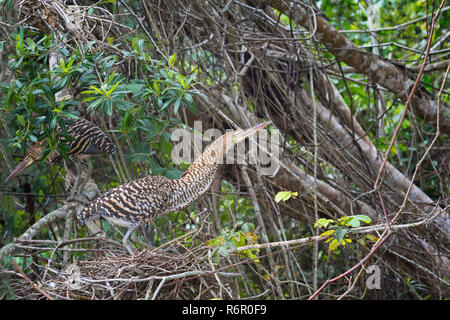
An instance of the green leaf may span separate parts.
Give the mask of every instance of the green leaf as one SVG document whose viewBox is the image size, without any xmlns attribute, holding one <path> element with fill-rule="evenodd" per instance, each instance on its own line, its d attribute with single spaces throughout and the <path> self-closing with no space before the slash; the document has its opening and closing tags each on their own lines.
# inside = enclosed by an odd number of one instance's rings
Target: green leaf
<svg viewBox="0 0 450 320">
<path fill-rule="evenodd" d="M 340 245 L 340 243 L 337 239 L 333 239 L 330 243 L 329 246 L 329 250 L 332 251 L 336 250 Z"/>
<path fill-rule="evenodd" d="M 315 228 L 320 227 L 327 228 L 329 224 L 333 224 L 334 222 L 335 221 L 331 219 L 321 218 L 316 221 L 314 226 Z"/>
<path fill-rule="evenodd" d="M 360 222 L 363 222 L 368 224 L 372 222 L 371 218 L 369 216 L 363 215 L 353 215 L 355 216 L 350 216 L 344 224 L 353 227 L 360 227 Z"/>
<path fill-rule="evenodd" d="M 368 224 L 372 222 L 371 218 L 369 216 L 365 215 L 354 215 L 356 216 L 351 216 L 355 218 L 356 218 L 361 221 Z"/>
<path fill-rule="evenodd" d="M 27 99 L 27 104 L 29 109 L 32 109 L 35 105 L 35 98 L 34 94 L 29 93 Z"/>
<path fill-rule="evenodd" d="M 35 135 L 31 134 L 29 134 L 28 138 L 29 138 L 31 142 L 36 143 L 37 141 L 37 137 Z"/>
<path fill-rule="evenodd" d="M 13 101 L 14 97 L 14 92 L 11 88 L 9 91 L 8 89 L 6 100 L 6 105 L 8 109 L 11 105 L 12 106 Z"/>
<path fill-rule="evenodd" d="M 144 88 L 145 84 L 144 83 L 140 83 L 134 82 L 126 85 L 126 89 L 128 90 L 134 95 Z"/>
<path fill-rule="evenodd" d="M 286 201 L 290 199 L 290 198 L 294 196 L 294 197 L 298 195 L 298 192 L 285 191 L 281 191 L 277 193 L 275 197 L 275 200 L 277 203 L 281 201 L 281 200 Z"/>
<path fill-rule="evenodd" d="M 174 107 L 174 114 L 177 114 L 181 101 L 181 97 L 179 97 L 176 101 Z"/>
<path fill-rule="evenodd" d="M 17 42 L 16 43 L 16 50 L 18 51 L 23 48 L 23 44 L 24 32 L 23 28 L 20 28 L 19 34 L 16 37 Z"/>
<path fill-rule="evenodd" d="M 228 251 L 225 247 L 221 246 L 223 247 L 219 247 L 217 253 L 218 251 L 218 254 L 222 256 L 227 257 L 229 256 L 229 252 Z"/>
<path fill-rule="evenodd" d="M 66 110 L 62 110 L 61 113 L 63 115 L 67 117 L 75 120 L 78 119 L 78 115 L 73 113 L 70 111 Z"/>
<path fill-rule="evenodd" d="M 360 222 L 359 219 L 353 217 L 349 217 L 349 219 L 343 224 L 349 226 L 356 228 L 360 226 Z"/>
<path fill-rule="evenodd" d="M 68 57 L 70 55 L 70 51 L 66 48 L 64 47 L 60 47 L 58 51 L 65 57 Z"/>
<path fill-rule="evenodd" d="M 340 227 L 338 227 L 335 234 L 336 238 L 339 242 L 343 240 L 345 236 L 348 231 L 348 229 Z"/>
<path fill-rule="evenodd" d="M 19 114 L 17 114 L 17 119 L 19 123 L 22 127 L 26 127 L 26 123 L 23 117 Z"/>
<path fill-rule="evenodd" d="M 109 96 L 113 93 L 116 88 L 120 83 L 121 82 L 120 80 L 114 84 L 109 91 L 106 92 L 106 95 Z"/>
<path fill-rule="evenodd" d="M 364 237 L 367 238 L 369 241 L 376 242 L 378 241 L 378 238 L 376 236 L 369 234 Z"/>
<path fill-rule="evenodd" d="M 46 99 L 47 99 L 52 106 L 53 106 L 57 103 L 55 103 L 54 94 L 50 88 L 46 85 L 43 85 L 42 88 L 43 92 L 44 90 L 44 95 Z"/>
<path fill-rule="evenodd" d="M 183 172 L 175 168 L 169 168 L 164 175 L 166 177 L 170 179 L 178 179 L 182 177 L 183 173 Z"/>
<path fill-rule="evenodd" d="M 328 236 L 332 235 L 337 231 L 333 229 L 329 229 L 331 230 L 328 230 L 320 234 L 320 236 Z"/>
<path fill-rule="evenodd" d="M 67 85 L 69 78 L 68 74 L 55 83 L 52 83 L 52 88 L 50 89 L 54 92 L 57 92 L 61 90 Z"/>
<path fill-rule="evenodd" d="M 13 65 L 12 64 L 10 68 L 13 70 L 15 70 L 19 68 L 22 63 L 24 59 L 24 56 L 21 56 L 18 61 L 16 61 Z"/>
<path fill-rule="evenodd" d="M 107 100 L 106 103 L 106 113 L 109 115 L 111 115 L 113 111 L 113 107 L 112 102 L 111 100 Z"/>
<path fill-rule="evenodd" d="M 187 104 L 189 104 L 193 105 L 193 101 L 194 103 L 192 95 L 188 93 L 187 93 L 183 95 L 183 99 L 185 100 Z"/>
<path fill-rule="evenodd" d="M 163 111 L 167 109 L 173 102 L 176 99 L 172 98 L 168 100 L 162 105 L 162 106 L 160 110 Z"/>
<path fill-rule="evenodd" d="M 278 203 L 286 196 L 287 192 L 278 192 L 275 197 L 275 201 Z"/>
<path fill-rule="evenodd" d="M 169 57 L 168 66 L 171 67 L 172 67 L 175 61 L 176 53 L 174 54 L 173 55 Z"/>
<path fill-rule="evenodd" d="M 88 110 L 94 109 L 101 104 L 104 100 L 103 98 L 100 98 L 96 100 L 90 104 L 89 103 Z"/>
</svg>

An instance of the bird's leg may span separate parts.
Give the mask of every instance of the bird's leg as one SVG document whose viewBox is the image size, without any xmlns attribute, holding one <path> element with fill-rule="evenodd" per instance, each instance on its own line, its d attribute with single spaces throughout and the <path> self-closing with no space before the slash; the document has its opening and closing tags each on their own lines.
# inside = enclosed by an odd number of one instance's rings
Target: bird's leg
<svg viewBox="0 0 450 320">
<path fill-rule="evenodd" d="M 153 246 L 149 244 L 148 236 L 146 231 L 145 224 L 141 223 L 140 226 L 141 227 L 140 229 L 144 236 L 144 242 L 139 239 L 136 237 L 136 233 L 132 233 L 131 236 L 131 241 L 135 243 L 137 243 L 147 248 L 153 248 Z"/>
<path fill-rule="evenodd" d="M 125 247 L 130 254 L 130 255 L 134 255 L 134 251 L 128 246 L 131 244 L 128 240 L 129 237 L 135 230 L 140 224 L 140 222 L 134 222 L 129 226 L 127 231 L 124 237 L 123 237 L 122 241 Z"/>
<path fill-rule="evenodd" d="M 77 172 L 74 183 L 72 187 L 69 199 L 73 199 L 76 193 L 76 187 L 78 184 L 79 179 L 79 175 Z"/>
<path fill-rule="evenodd" d="M 87 168 L 84 168 L 85 174 L 83 180 L 79 185 L 78 190 L 83 190 L 85 186 L 89 180 L 92 174 L 93 168 L 92 163 L 88 160 L 87 164 Z"/>
<path fill-rule="evenodd" d="M 77 191 L 79 185 L 80 175 L 81 175 L 80 164 L 76 161 L 72 161 L 71 160 L 70 165 L 64 159 L 64 165 L 66 172 L 65 183 L 65 187 L 67 191 L 71 188 L 70 194 L 67 200 L 69 200 L 73 199 Z M 71 167 L 72 164 L 76 165 L 75 166 L 75 175 L 73 169 Z"/>
<path fill-rule="evenodd" d="M 83 159 L 82 157 L 78 157 L 73 159 L 73 163 L 75 164 L 76 174 L 75 182 L 74 182 L 70 197 L 71 200 L 74 196 L 76 194 L 81 190 L 83 190 L 84 187 L 88 181 L 92 173 L 92 165 L 90 161 L 88 159 L 87 166 L 84 165 Z"/>
<path fill-rule="evenodd" d="M 141 224 L 141 230 L 143 234 L 144 238 L 144 243 L 147 244 L 149 243 L 148 234 L 146 226 L 148 225 L 145 224 Z"/>
<path fill-rule="evenodd" d="M 73 198 L 76 193 L 77 193 L 81 175 L 82 173 L 82 168 L 81 164 L 77 161 L 73 161 L 73 162 L 75 165 L 76 174 L 75 181 L 73 185 L 72 190 L 70 196 L 70 198 Z"/>
<path fill-rule="evenodd" d="M 72 184 L 72 180 L 74 179 L 74 175 L 73 171 L 66 162 L 64 159 L 63 161 L 66 173 L 65 180 L 65 187 L 66 191 L 68 191 Z"/>
<path fill-rule="evenodd" d="M 98 227 L 96 223 L 92 220 L 89 220 L 85 223 L 89 231 L 89 235 L 95 237 L 106 238 L 106 233 Z"/>
</svg>

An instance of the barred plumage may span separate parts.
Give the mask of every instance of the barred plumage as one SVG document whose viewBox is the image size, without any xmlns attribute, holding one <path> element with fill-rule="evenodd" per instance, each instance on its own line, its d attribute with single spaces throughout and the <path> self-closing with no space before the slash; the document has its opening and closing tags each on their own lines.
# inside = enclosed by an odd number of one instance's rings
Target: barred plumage
<svg viewBox="0 0 450 320">
<path fill-rule="evenodd" d="M 110 138 L 95 124 L 85 119 L 79 118 L 74 121 L 74 123 L 66 126 L 67 131 L 74 140 L 70 142 L 68 154 L 70 156 L 75 157 L 83 155 L 95 155 L 103 153 L 114 154 L 116 150 Z M 6 179 L 5 182 L 12 180 L 15 176 L 35 162 L 41 159 L 47 139 L 45 139 L 34 144 L 27 152 L 23 160 L 10 174 Z M 57 150 L 53 150 L 47 159 L 51 163 L 55 163 L 62 158 Z M 58 131 L 61 131 L 58 126 Z"/>
<path fill-rule="evenodd" d="M 152 176 L 146 177 L 126 183 L 115 188 L 93 201 L 79 213 L 78 218 L 81 225 L 88 219 L 101 217 L 119 225 L 128 227 L 128 231 L 123 238 L 123 243 L 132 255 L 132 251 L 127 244 L 128 236 L 143 222 L 147 222 L 156 216 L 171 212 L 185 207 L 197 199 L 207 191 L 214 179 L 218 167 L 227 151 L 237 143 L 268 125 L 269 121 L 245 130 L 237 130 L 224 134 L 209 145 L 206 149 L 191 165 L 180 179 L 174 180 L 159 176 Z"/>
<path fill-rule="evenodd" d="M 110 138 L 95 124 L 85 119 L 78 118 L 73 125 L 68 127 L 68 133 L 75 139 L 71 143 L 68 155 L 95 155 L 103 153 L 114 154 L 116 150 Z"/>
</svg>

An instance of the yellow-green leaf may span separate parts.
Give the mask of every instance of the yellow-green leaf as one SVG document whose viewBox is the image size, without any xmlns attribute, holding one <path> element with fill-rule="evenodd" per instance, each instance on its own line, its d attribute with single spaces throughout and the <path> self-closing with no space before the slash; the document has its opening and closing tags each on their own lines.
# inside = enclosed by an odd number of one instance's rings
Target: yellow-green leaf
<svg viewBox="0 0 450 320">
<path fill-rule="evenodd" d="M 336 250 L 340 245 L 340 243 L 337 239 L 333 239 L 330 244 L 329 246 L 329 250 L 332 251 Z"/>
<path fill-rule="evenodd" d="M 89 87 L 95 91 L 92 93 L 98 92 L 96 93 L 103 94 L 103 92 L 98 88 L 94 86 L 89 86 Z M 86 92 L 88 92 L 87 90 Z"/>
<path fill-rule="evenodd" d="M 331 219 L 321 218 L 316 221 L 314 226 L 315 228 L 319 227 L 323 227 L 324 228 L 328 227 L 328 225 L 333 223 L 335 222 Z"/>
<path fill-rule="evenodd" d="M 172 67 L 175 61 L 176 53 L 174 54 L 173 55 L 169 57 L 169 59 L 168 63 L 169 67 Z"/>
<path fill-rule="evenodd" d="M 26 123 L 23 117 L 19 114 L 17 114 L 17 119 L 19 123 L 22 127 L 26 127 Z"/>
<path fill-rule="evenodd" d="M 369 241 L 376 242 L 378 241 L 378 237 L 375 236 L 370 234 L 368 234 L 365 236 Z"/>
<path fill-rule="evenodd" d="M 334 234 L 335 232 L 335 230 L 333 229 L 329 229 L 331 230 L 328 230 L 320 234 L 320 236 L 329 236 Z"/>
<path fill-rule="evenodd" d="M 120 83 L 121 82 L 119 79 L 119 81 L 115 83 L 112 87 L 106 94 L 108 96 L 112 95 L 111 94 Z"/>
<path fill-rule="evenodd" d="M 281 201 L 281 200 L 286 201 L 290 199 L 292 197 L 298 196 L 298 192 L 285 191 L 281 191 L 277 193 L 275 197 L 275 200 L 277 203 Z"/>
</svg>

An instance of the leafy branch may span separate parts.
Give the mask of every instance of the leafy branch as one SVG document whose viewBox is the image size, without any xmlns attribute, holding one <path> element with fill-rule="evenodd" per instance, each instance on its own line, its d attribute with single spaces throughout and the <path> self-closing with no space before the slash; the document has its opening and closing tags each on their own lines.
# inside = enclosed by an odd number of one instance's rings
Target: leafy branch
<svg viewBox="0 0 450 320">
<path fill-rule="evenodd" d="M 247 223 L 238 222 L 236 227 L 232 229 L 226 228 L 223 229 L 220 236 L 209 241 L 207 245 L 214 248 L 212 252 L 212 256 L 215 262 L 219 264 L 220 257 L 228 257 L 230 253 L 235 252 L 238 248 L 250 245 L 258 244 L 256 240 L 260 237 L 249 230 L 255 227 L 251 224 Z M 240 251 L 240 254 L 244 255 L 248 258 L 258 263 L 261 262 L 257 258 L 260 249 L 248 249 Z M 241 230 L 236 230 L 239 226 Z"/>
<path fill-rule="evenodd" d="M 370 217 L 366 215 L 356 215 L 352 216 L 346 216 L 342 217 L 337 220 L 329 219 L 325 218 L 321 218 L 316 221 L 314 227 L 328 228 L 328 230 L 319 235 L 322 236 L 332 236 L 324 242 L 329 244 L 329 249 L 331 252 L 337 249 L 340 245 L 344 246 L 348 243 L 352 242 L 351 238 L 346 237 L 351 228 L 358 228 L 361 226 L 361 222 L 368 224 L 370 224 L 372 221 Z M 369 240 L 374 241 L 378 240 L 372 235 L 369 234 L 364 236 Z"/>
</svg>

